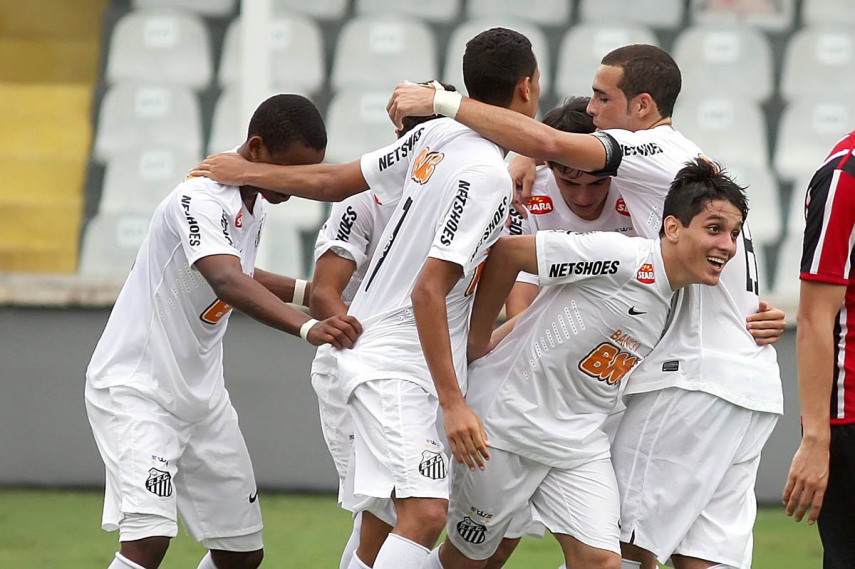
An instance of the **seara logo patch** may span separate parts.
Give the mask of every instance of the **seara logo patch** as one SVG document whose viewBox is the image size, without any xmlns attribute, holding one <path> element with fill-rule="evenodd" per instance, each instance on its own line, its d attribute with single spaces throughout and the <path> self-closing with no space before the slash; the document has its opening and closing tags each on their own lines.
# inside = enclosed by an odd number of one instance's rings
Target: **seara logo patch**
<svg viewBox="0 0 855 569">
<path fill-rule="evenodd" d="M 552 199 L 548 196 L 531 196 L 526 204 L 526 207 L 530 213 L 537 215 L 542 214 L 546 214 L 552 212 L 554 208 Z"/>
<path fill-rule="evenodd" d="M 615 206 L 615 210 L 620 214 L 626 216 L 631 216 L 623 199 L 624 198 L 619 198 L 616 202 Z"/>
<path fill-rule="evenodd" d="M 644 284 L 653 284 L 655 281 L 655 277 L 654 270 L 652 264 L 646 263 L 641 266 L 637 272 L 637 280 Z"/>
<path fill-rule="evenodd" d="M 444 154 L 437 152 L 430 152 L 429 148 L 425 148 L 417 157 L 413 169 L 412 176 L 412 180 L 422 185 L 428 182 L 435 170 L 437 164 L 443 160 Z"/>
</svg>

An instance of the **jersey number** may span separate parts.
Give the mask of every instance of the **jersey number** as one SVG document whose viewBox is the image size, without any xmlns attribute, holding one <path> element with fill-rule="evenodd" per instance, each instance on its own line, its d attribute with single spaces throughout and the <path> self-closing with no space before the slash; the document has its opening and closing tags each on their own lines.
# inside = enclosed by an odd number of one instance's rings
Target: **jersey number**
<svg viewBox="0 0 855 569">
<path fill-rule="evenodd" d="M 402 207 L 403 210 L 401 216 L 384 248 L 381 256 L 374 268 L 366 284 L 365 289 L 367 291 L 374 279 L 377 273 L 384 262 L 396 238 L 413 202 L 412 198 L 408 197 Z"/>
<path fill-rule="evenodd" d="M 199 318 L 204 322 L 210 324 L 216 324 L 233 308 L 228 304 L 218 299 L 203 311 Z"/>
<path fill-rule="evenodd" d="M 599 345 L 586 356 L 578 365 L 579 369 L 584 373 L 600 381 L 605 381 L 612 386 L 622 380 L 624 376 L 632 370 L 639 360 L 637 356 L 621 351 L 611 343 L 605 342 Z"/>
<path fill-rule="evenodd" d="M 747 228 L 744 228 L 742 235 L 745 252 L 746 272 L 746 287 L 748 292 L 759 295 L 759 283 L 757 263 L 753 242 L 751 238 L 750 233 Z"/>
</svg>

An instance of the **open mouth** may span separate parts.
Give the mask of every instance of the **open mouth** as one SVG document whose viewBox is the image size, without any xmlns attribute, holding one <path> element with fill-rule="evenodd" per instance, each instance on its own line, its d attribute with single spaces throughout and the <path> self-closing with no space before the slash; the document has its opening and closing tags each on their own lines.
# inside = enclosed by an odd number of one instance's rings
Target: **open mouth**
<svg viewBox="0 0 855 569">
<path fill-rule="evenodd" d="M 720 257 L 713 256 L 709 256 L 705 258 L 708 262 L 708 263 L 713 269 L 714 271 L 719 272 L 722 270 L 726 263 L 727 259 Z"/>
</svg>

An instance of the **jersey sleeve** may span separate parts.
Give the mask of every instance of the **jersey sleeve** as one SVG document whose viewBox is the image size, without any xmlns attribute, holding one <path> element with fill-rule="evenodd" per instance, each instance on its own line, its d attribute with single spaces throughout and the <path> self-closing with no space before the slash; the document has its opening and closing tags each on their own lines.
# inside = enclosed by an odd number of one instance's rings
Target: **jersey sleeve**
<svg viewBox="0 0 855 569">
<path fill-rule="evenodd" d="M 838 169 L 827 173 L 815 175 L 809 186 L 807 196 L 806 221 L 800 279 L 848 286 L 851 280 L 850 275 L 853 252 L 853 233 L 855 229 L 855 176 L 845 171 Z"/>
<path fill-rule="evenodd" d="M 392 205 L 400 199 L 410 168 L 411 163 L 414 158 L 416 144 L 424 131 L 424 126 L 413 130 L 408 135 L 385 147 L 363 155 L 360 160 L 360 165 L 362 173 L 378 203 L 384 205 Z"/>
<path fill-rule="evenodd" d="M 636 262 L 636 249 L 631 238 L 619 234 L 606 232 L 577 233 L 561 231 L 537 231 L 536 236 L 536 249 L 539 281 L 542 286 L 576 283 L 594 278 L 619 278 L 622 271 L 633 270 Z"/>
<path fill-rule="evenodd" d="M 375 217 L 371 209 L 378 206 L 374 204 L 369 190 L 333 204 L 328 218 L 321 229 L 317 238 L 314 251 L 315 262 L 327 251 L 332 250 L 336 255 L 353 260 L 358 267 L 365 262 L 372 234 Z"/>
<path fill-rule="evenodd" d="M 484 253 L 484 245 L 491 239 L 497 238 L 506 222 L 510 206 L 512 182 L 506 170 L 493 167 L 463 169 L 457 178 L 454 196 L 444 215 L 440 216 L 436 234 L 428 256 L 460 265 L 466 274 L 480 262 L 479 253 Z"/>
<path fill-rule="evenodd" d="M 213 196 L 200 191 L 193 191 L 192 184 L 197 183 L 192 180 L 182 183 L 181 189 L 177 194 L 177 200 L 171 203 L 171 214 L 184 251 L 191 266 L 199 259 L 207 256 L 223 254 L 241 257 L 241 253 L 235 246 L 229 231 L 229 219 L 222 203 Z"/>
</svg>

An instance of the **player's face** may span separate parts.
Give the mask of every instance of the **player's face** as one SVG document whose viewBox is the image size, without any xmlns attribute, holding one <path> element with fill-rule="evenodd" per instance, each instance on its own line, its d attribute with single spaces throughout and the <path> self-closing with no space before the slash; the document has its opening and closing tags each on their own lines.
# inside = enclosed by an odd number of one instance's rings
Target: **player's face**
<svg viewBox="0 0 855 569">
<path fill-rule="evenodd" d="M 737 240 L 742 229 L 743 219 L 740 210 L 727 200 L 717 200 L 708 203 L 703 210 L 692 219 L 688 227 L 682 227 L 677 245 L 678 257 L 685 266 L 687 281 L 709 285 L 717 284 L 724 266 L 736 254 Z"/>
<path fill-rule="evenodd" d="M 558 187 L 565 202 L 574 214 L 587 221 L 595 221 L 602 213 L 609 190 L 610 184 L 610 177 L 599 177 L 561 165 L 553 165 L 551 168 Z"/>
<path fill-rule="evenodd" d="M 281 151 L 272 153 L 271 154 L 263 144 L 258 147 L 258 162 L 288 166 L 293 165 L 300 165 L 317 164 L 323 161 L 325 150 L 319 150 L 300 144 L 293 144 Z M 281 203 L 290 199 L 289 195 L 258 189 L 258 191 L 269 203 L 274 204 Z"/>
<path fill-rule="evenodd" d="M 593 95 L 587 107 L 587 113 L 593 117 L 594 125 L 600 129 L 609 129 L 616 128 L 633 130 L 633 117 L 630 112 L 627 99 L 623 92 L 617 87 L 623 77 L 623 68 L 613 66 L 601 65 L 596 72 L 593 83 Z"/>
</svg>

